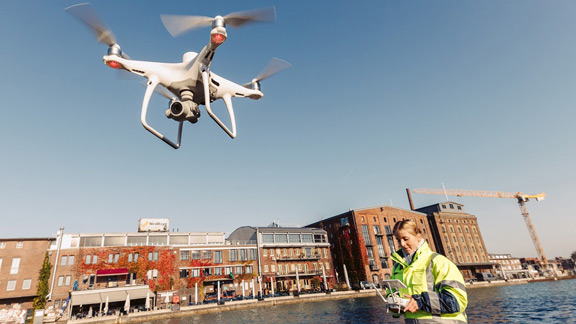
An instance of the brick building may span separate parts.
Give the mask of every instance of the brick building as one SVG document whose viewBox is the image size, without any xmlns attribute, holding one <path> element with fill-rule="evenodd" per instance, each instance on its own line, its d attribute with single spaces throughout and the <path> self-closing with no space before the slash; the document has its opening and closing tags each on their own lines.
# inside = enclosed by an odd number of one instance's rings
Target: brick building
<svg viewBox="0 0 576 324">
<path fill-rule="evenodd" d="M 7 308 L 14 304 L 20 304 L 24 308 L 31 308 L 33 304 L 33 299 L 37 296 L 37 292 L 39 273 L 42 266 L 48 247 L 55 238 L 12 238 L 8 239 L 0 239 L 0 307 Z"/>
<path fill-rule="evenodd" d="M 157 307 L 166 308 L 165 300 L 185 304 L 202 301 L 205 296 L 220 289 L 221 294 L 241 289 L 243 284 L 252 289 L 256 265 L 256 246 L 230 246 L 222 232 L 138 232 L 136 233 L 103 233 L 63 234 L 61 242 L 57 240 L 49 247 L 51 254 L 51 262 L 56 266 L 51 305 L 59 309 L 70 295 L 70 316 L 81 315 L 80 304 L 85 312 L 89 306 L 98 311 L 107 297 L 111 309 L 121 309 L 129 294 L 133 308 L 143 308 L 147 298 L 154 298 Z"/>
<path fill-rule="evenodd" d="M 493 265 L 489 260 L 485 245 L 478 224 L 476 216 L 466 213 L 463 205 L 452 201 L 447 201 L 436 204 L 416 209 L 416 211 L 424 213 L 427 215 L 433 235 L 433 239 L 438 253 L 443 254 L 456 264 L 463 274 L 465 279 L 469 280 L 474 279 L 481 279 L 484 277 L 483 273 L 488 274 L 493 274 Z"/>
<path fill-rule="evenodd" d="M 350 285 L 354 288 L 358 287 L 360 281 L 366 281 L 377 283 L 390 277 L 393 265 L 390 256 L 399 248 L 392 233 L 393 226 L 398 221 L 406 219 L 414 220 L 422 231 L 424 237 L 433 251 L 435 247 L 426 214 L 389 206 L 382 206 L 368 208 L 351 210 L 342 214 L 327 218 L 307 226 L 311 228 L 321 228 L 327 232 L 333 259 L 339 282 L 345 283 L 347 276 Z"/>
<path fill-rule="evenodd" d="M 275 293 L 288 293 L 296 291 L 317 290 L 324 290 L 323 281 L 325 277 L 328 290 L 334 286 L 335 279 L 326 231 L 320 229 L 292 227 L 257 227 L 245 226 L 237 229 L 229 235 L 228 240 L 231 244 L 254 243 L 258 248 L 258 264 L 262 282 L 264 293 L 271 293 L 273 289 Z"/>
</svg>

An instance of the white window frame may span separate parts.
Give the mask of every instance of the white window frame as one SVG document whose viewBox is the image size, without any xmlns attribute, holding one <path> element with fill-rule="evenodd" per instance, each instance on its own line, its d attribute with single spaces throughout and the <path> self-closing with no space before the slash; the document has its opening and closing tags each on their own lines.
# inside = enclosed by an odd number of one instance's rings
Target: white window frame
<svg viewBox="0 0 576 324">
<path fill-rule="evenodd" d="M 12 261 L 11 269 L 10 270 L 10 274 L 18 274 L 19 270 L 19 267 L 21 259 L 19 258 L 13 258 Z"/>
</svg>

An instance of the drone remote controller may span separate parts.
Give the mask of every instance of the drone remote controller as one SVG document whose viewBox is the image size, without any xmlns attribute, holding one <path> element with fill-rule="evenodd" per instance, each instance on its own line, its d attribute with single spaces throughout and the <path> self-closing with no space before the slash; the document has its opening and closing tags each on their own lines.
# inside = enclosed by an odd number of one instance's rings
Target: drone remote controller
<svg viewBox="0 0 576 324">
<path fill-rule="evenodd" d="M 398 297 L 394 298 L 390 297 L 386 299 L 386 301 L 388 310 L 393 313 L 399 313 L 397 314 L 404 312 L 404 309 L 408 304 L 410 300 L 408 299 Z"/>
</svg>

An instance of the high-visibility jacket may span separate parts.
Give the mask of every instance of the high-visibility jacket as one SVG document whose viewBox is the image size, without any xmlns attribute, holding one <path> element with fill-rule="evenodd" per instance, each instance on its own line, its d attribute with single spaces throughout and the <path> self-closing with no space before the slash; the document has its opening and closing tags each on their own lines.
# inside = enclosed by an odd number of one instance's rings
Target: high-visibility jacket
<svg viewBox="0 0 576 324">
<path fill-rule="evenodd" d="M 395 262 L 391 279 L 398 279 L 404 283 L 407 288 L 400 289 L 401 298 L 405 295 L 419 297 L 424 293 L 428 295 L 431 312 L 427 312 L 422 310 L 412 313 L 408 312 L 404 313 L 406 323 L 460 323 L 467 322 L 465 311 L 467 304 L 467 295 L 463 277 L 456 265 L 444 256 L 433 252 L 429 247 L 427 243 L 423 243 L 417 250 L 414 255 L 411 263 L 408 265 L 402 256 L 402 250 L 397 251 L 391 256 Z M 442 297 L 441 294 L 447 292 L 451 293 L 457 302 L 459 310 L 455 313 L 440 313 L 441 308 L 440 303 Z"/>
</svg>

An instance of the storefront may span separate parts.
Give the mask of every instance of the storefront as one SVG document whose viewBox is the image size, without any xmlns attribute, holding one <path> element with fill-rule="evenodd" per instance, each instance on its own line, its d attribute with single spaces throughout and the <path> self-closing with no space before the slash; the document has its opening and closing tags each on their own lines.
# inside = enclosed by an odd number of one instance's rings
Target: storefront
<svg viewBox="0 0 576 324">
<path fill-rule="evenodd" d="M 101 316 L 110 315 L 120 312 L 126 312 L 125 308 L 130 312 L 142 311 L 154 308 L 155 302 L 155 295 L 146 284 L 138 286 L 129 286 L 91 290 L 77 291 L 72 291 L 68 312 L 69 318 L 80 318 Z"/>
</svg>

